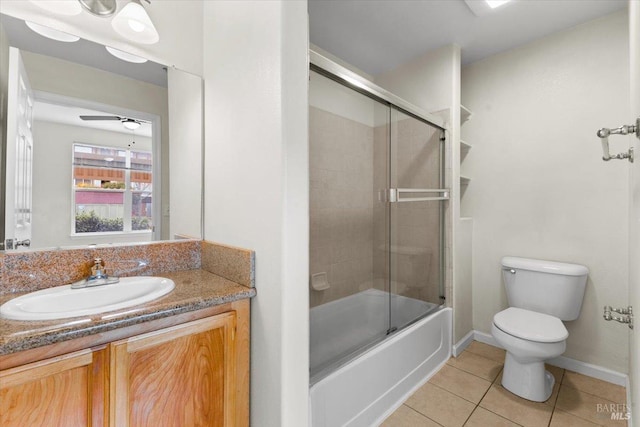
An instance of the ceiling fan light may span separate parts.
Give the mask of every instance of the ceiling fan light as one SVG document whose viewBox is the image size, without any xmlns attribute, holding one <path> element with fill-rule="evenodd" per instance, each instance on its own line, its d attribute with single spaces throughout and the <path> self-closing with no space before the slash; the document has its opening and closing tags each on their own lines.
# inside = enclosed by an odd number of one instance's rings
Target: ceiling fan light
<svg viewBox="0 0 640 427">
<path fill-rule="evenodd" d="M 31 2 L 41 8 L 50 12 L 58 15 L 73 16 L 80 14 L 82 12 L 82 8 L 80 4 L 77 0 L 31 0 Z"/>
<path fill-rule="evenodd" d="M 29 21 L 25 21 L 26 25 L 33 31 L 40 35 L 53 40 L 64 42 L 75 42 L 79 40 L 79 37 L 35 23 Z"/>
<path fill-rule="evenodd" d="M 112 25 L 115 31 L 122 36 L 132 41 L 144 44 L 153 44 L 159 42 L 159 35 L 149 16 L 139 0 L 132 0 L 113 18 Z"/>
<path fill-rule="evenodd" d="M 123 122 L 124 127 L 130 130 L 135 130 L 139 128 L 141 124 L 134 120 L 130 119 Z"/>
<path fill-rule="evenodd" d="M 147 59 L 141 57 L 133 54 L 131 54 L 108 46 L 104 46 L 109 53 L 117 58 L 128 62 L 141 64 L 147 62 Z"/>
</svg>

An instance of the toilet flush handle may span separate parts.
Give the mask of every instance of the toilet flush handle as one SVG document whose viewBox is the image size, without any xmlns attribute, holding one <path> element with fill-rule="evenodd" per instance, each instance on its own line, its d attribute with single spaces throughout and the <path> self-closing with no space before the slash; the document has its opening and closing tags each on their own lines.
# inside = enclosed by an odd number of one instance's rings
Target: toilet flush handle
<svg viewBox="0 0 640 427">
<path fill-rule="evenodd" d="M 512 274 L 516 274 L 516 270 L 514 269 L 509 269 L 508 271 Z"/>
</svg>

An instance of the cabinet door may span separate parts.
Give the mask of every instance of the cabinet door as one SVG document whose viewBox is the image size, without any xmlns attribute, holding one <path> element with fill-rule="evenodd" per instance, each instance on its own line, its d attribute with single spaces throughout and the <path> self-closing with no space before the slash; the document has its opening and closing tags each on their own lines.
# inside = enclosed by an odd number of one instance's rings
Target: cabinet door
<svg viewBox="0 0 640 427">
<path fill-rule="evenodd" d="M 107 368 L 108 352 L 106 348 L 85 350 L 5 370 L 0 372 L 0 425 L 4 427 L 45 426 L 58 426 L 62 427 L 87 426 L 106 426 L 106 395 L 108 376 Z"/>
<path fill-rule="evenodd" d="M 112 427 L 139 426 L 159 427 L 164 426 L 234 426 L 235 402 L 235 332 L 236 316 L 234 311 L 112 343 L 111 374 L 111 412 L 110 421 Z"/>
</svg>

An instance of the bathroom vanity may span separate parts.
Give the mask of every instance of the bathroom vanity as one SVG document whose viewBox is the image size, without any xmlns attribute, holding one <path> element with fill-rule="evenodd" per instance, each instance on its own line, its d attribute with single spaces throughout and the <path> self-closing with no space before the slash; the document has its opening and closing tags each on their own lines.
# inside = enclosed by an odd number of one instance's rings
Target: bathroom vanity
<svg viewBox="0 0 640 427">
<path fill-rule="evenodd" d="M 159 274 L 176 282 L 174 290 L 165 296 L 145 304 L 95 315 L 55 320 L 31 322 L 0 319 L 0 426 L 50 425 L 79 426 L 162 426 L 195 425 L 218 426 L 249 426 L 249 301 L 255 294 L 255 289 L 207 271 L 217 263 L 228 266 L 230 262 L 221 262 L 220 253 L 207 253 L 221 249 L 203 241 L 202 267 Z M 0 295 L 0 304 L 16 297 L 22 293 Z"/>
</svg>

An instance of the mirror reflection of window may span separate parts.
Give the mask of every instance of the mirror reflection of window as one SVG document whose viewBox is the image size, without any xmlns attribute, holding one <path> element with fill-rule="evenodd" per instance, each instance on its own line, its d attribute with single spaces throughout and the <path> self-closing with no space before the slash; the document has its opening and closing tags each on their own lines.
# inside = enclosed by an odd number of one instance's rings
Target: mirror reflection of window
<svg viewBox="0 0 640 427">
<path fill-rule="evenodd" d="M 152 199 L 152 179 L 153 157 L 152 152 L 75 143 L 73 147 L 73 207 L 73 234 L 116 232 L 127 233 L 153 230 Z"/>
</svg>

